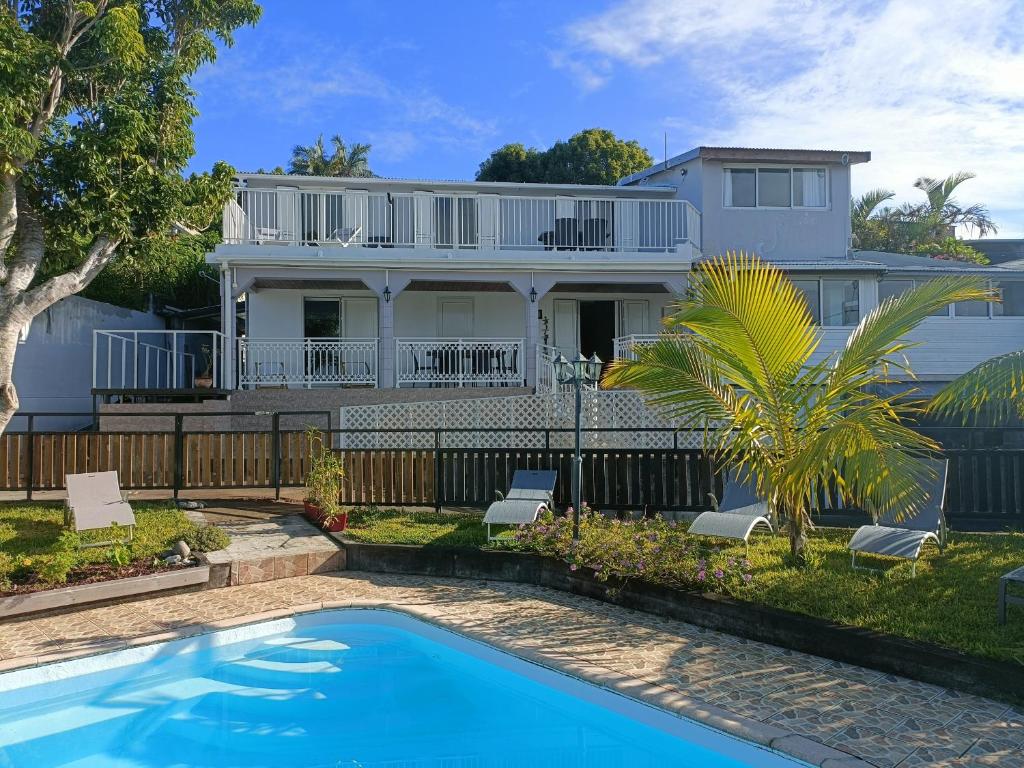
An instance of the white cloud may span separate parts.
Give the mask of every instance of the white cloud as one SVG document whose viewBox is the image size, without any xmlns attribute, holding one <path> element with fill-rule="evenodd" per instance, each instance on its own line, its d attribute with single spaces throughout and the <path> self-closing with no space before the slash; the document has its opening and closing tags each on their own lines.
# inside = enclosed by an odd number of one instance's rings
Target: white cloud
<svg viewBox="0 0 1024 768">
<path fill-rule="evenodd" d="M 973 170 L 979 178 L 963 186 L 963 201 L 984 201 L 996 214 L 1001 236 L 1024 235 L 1024 3 L 1014 0 L 921 2 L 917 0 L 882 0 L 866 3 L 801 0 L 757 0 L 727 4 L 717 0 L 630 0 L 572 27 L 573 48 L 557 63 L 571 73 L 587 58 L 610 78 L 609 64 L 645 69 L 654 80 L 682 67 L 715 94 L 719 112 L 707 119 L 701 143 L 872 150 L 872 163 L 854 169 L 855 192 L 879 186 L 894 188 L 901 199 L 919 199 L 911 183 L 920 175 L 941 176 L 960 169 Z"/>
</svg>

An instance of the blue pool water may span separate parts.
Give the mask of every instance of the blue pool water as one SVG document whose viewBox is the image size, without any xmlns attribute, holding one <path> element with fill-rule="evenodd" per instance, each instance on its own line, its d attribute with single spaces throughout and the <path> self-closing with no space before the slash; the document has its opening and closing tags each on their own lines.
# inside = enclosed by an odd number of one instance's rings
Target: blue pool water
<svg viewBox="0 0 1024 768">
<path fill-rule="evenodd" d="M 0 768 L 96 768 L 226 768 L 243 767 L 422 768 L 636 768 L 678 766 L 717 768 L 794 766 L 803 764 L 521 660 L 411 618 L 388 612 L 352 610 L 322 613 L 0 675 Z"/>
</svg>

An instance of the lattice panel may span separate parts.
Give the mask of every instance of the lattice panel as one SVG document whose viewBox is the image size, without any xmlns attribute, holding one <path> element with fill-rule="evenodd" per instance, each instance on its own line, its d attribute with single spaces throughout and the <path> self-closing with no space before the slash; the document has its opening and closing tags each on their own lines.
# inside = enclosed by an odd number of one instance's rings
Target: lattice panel
<svg viewBox="0 0 1024 768">
<path fill-rule="evenodd" d="M 365 433 L 341 435 L 339 447 L 360 448 L 433 448 L 435 429 L 459 430 L 442 434 L 442 447 L 489 448 L 543 448 L 547 437 L 549 447 L 555 448 L 572 447 L 574 440 L 574 395 L 570 393 L 354 406 L 341 408 L 339 426 L 342 430 L 372 430 Z M 672 426 L 644 403 L 636 392 L 589 391 L 583 394 L 582 425 L 589 430 L 670 430 Z M 590 448 L 700 448 L 702 440 L 701 433 L 689 432 L 595 431 L 583 433 L 584 446 Z M 544 429 L 567 431 L 530 432 Z M 432 430 L 420 433 L 405 430 Z M 397 433 L 383 430 L 404 430 Z M 482 432 L 476 430 L 502 430 Z"/>
</svg>

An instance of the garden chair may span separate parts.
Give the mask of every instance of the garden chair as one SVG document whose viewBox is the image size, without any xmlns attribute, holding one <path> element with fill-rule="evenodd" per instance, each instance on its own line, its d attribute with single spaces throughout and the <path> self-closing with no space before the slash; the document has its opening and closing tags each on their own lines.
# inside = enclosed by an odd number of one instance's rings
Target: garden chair
<svg viewBox="0 0 1024 768">
<path fill-rule="evenodd" d="M 107 471 L 94 473 L 66 475 L 67 505 L 66 523 L 73 524 L 75 532 L 110 528 L 115 525 L 127 527 L 127 539 L 119 541 L 108 541 L 91 543 L 86 546 L 102 546 L 119 543 L 123 544 L 131 542 L 136 521 L 132 508 L 127 502 L 119 484 L 117 471 Z"/>
<path fill-rule="evenodd" d="M 553 494 L 557 478 L 557 470 L 529 470 L 519 469 L 515 471 L 508 495 L 496 494 L 499 499 L 490 505 L 483 520 L 487 527 L 487 535 L 489 542 L 497 538 L 491 535 L 491 524 L 515 525 L 535 522 L 542 511 L 553 509 Z"/>
<path fill-rule="evenodd" d="M 946 483 L 948 468 L 948 461 L 931 461 L 936 473 L 936 479 L 929 492 L 925 505 L 912 516 L 908 516 L 898 523 L 895 510 L 879 518 L 877 523 L 860 527 L 854 534 L 848 546 L 851 553 L 851 568 L 865 570 L 878 570 L 856 564 L 857 553 L 879 555 L 912 560 L 912 576 L 916 576 L 916 563 L 925 544 L 933 541 L 941 552 L 945 545 L 946 531 L 944 512 L 946 501 Z"/>
<path fill-rule="evenodd" d="M 770 511 L 766 500 L 759 500 L 751 483 L 740 483 L 727 477 L 723 493 L 723 498 L 719 501 L 712 493 L 708 494 L 714 509 L 699 515 L 687 529 L 690 534 L 743 541 L 749 549 L 749 538 L 754 529 L 760 526 L 766 528 L 769 532 L 773 532 Z"/>
</svg>

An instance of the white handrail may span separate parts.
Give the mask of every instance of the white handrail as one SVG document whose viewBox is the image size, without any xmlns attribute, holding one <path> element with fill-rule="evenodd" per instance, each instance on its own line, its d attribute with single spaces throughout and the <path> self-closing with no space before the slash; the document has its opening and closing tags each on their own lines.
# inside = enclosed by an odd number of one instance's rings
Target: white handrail
<svg viewBox="0 0 1024 768">
<path fill-rule="evenodd" d="M 434 386 L 525 386 L 525 340 L 521 338 L 464 338 L 406 337 L 396 338 L 395 381 L 396 387 L 421 385 Z"/>
<path fill-rule="evenodd" d="M 218 358 L 223 348 L 223 335 L 217 331 L 194 330 L 128 329 L 95 329 L 93 335 L 92 363 L 93 367 L 93 388 L 118 390 L 195 389 L 200 372 L 196 370 L 196 362 L 201 351 L 209 357 L 211 388 L 225 387 Z M 204 338 L 209 342 L 209 350 L 203 350 Z"/>
<path fill-rule="evenodd" d="M 378 382 L 378 340 L 374 338 L 305 337 L 301 338 L 243 338 L 238 340 L 238 365 L 239 387 L 244 388 L 300 386 L 306 388 L 317 386 L 376 386 Z"/>
<path fill-rule="evenodd" d="M 315 245 L 326 249 L 351 247 L 532 250 L 672 252 L 689 242 L 699 247 L 700 214 L 689 201 L 635 198 L 500 195 L 434 192 L 382 192 L 239 188 L 225 206 L 223 233 L 225 243 Z"/>
</svg>

